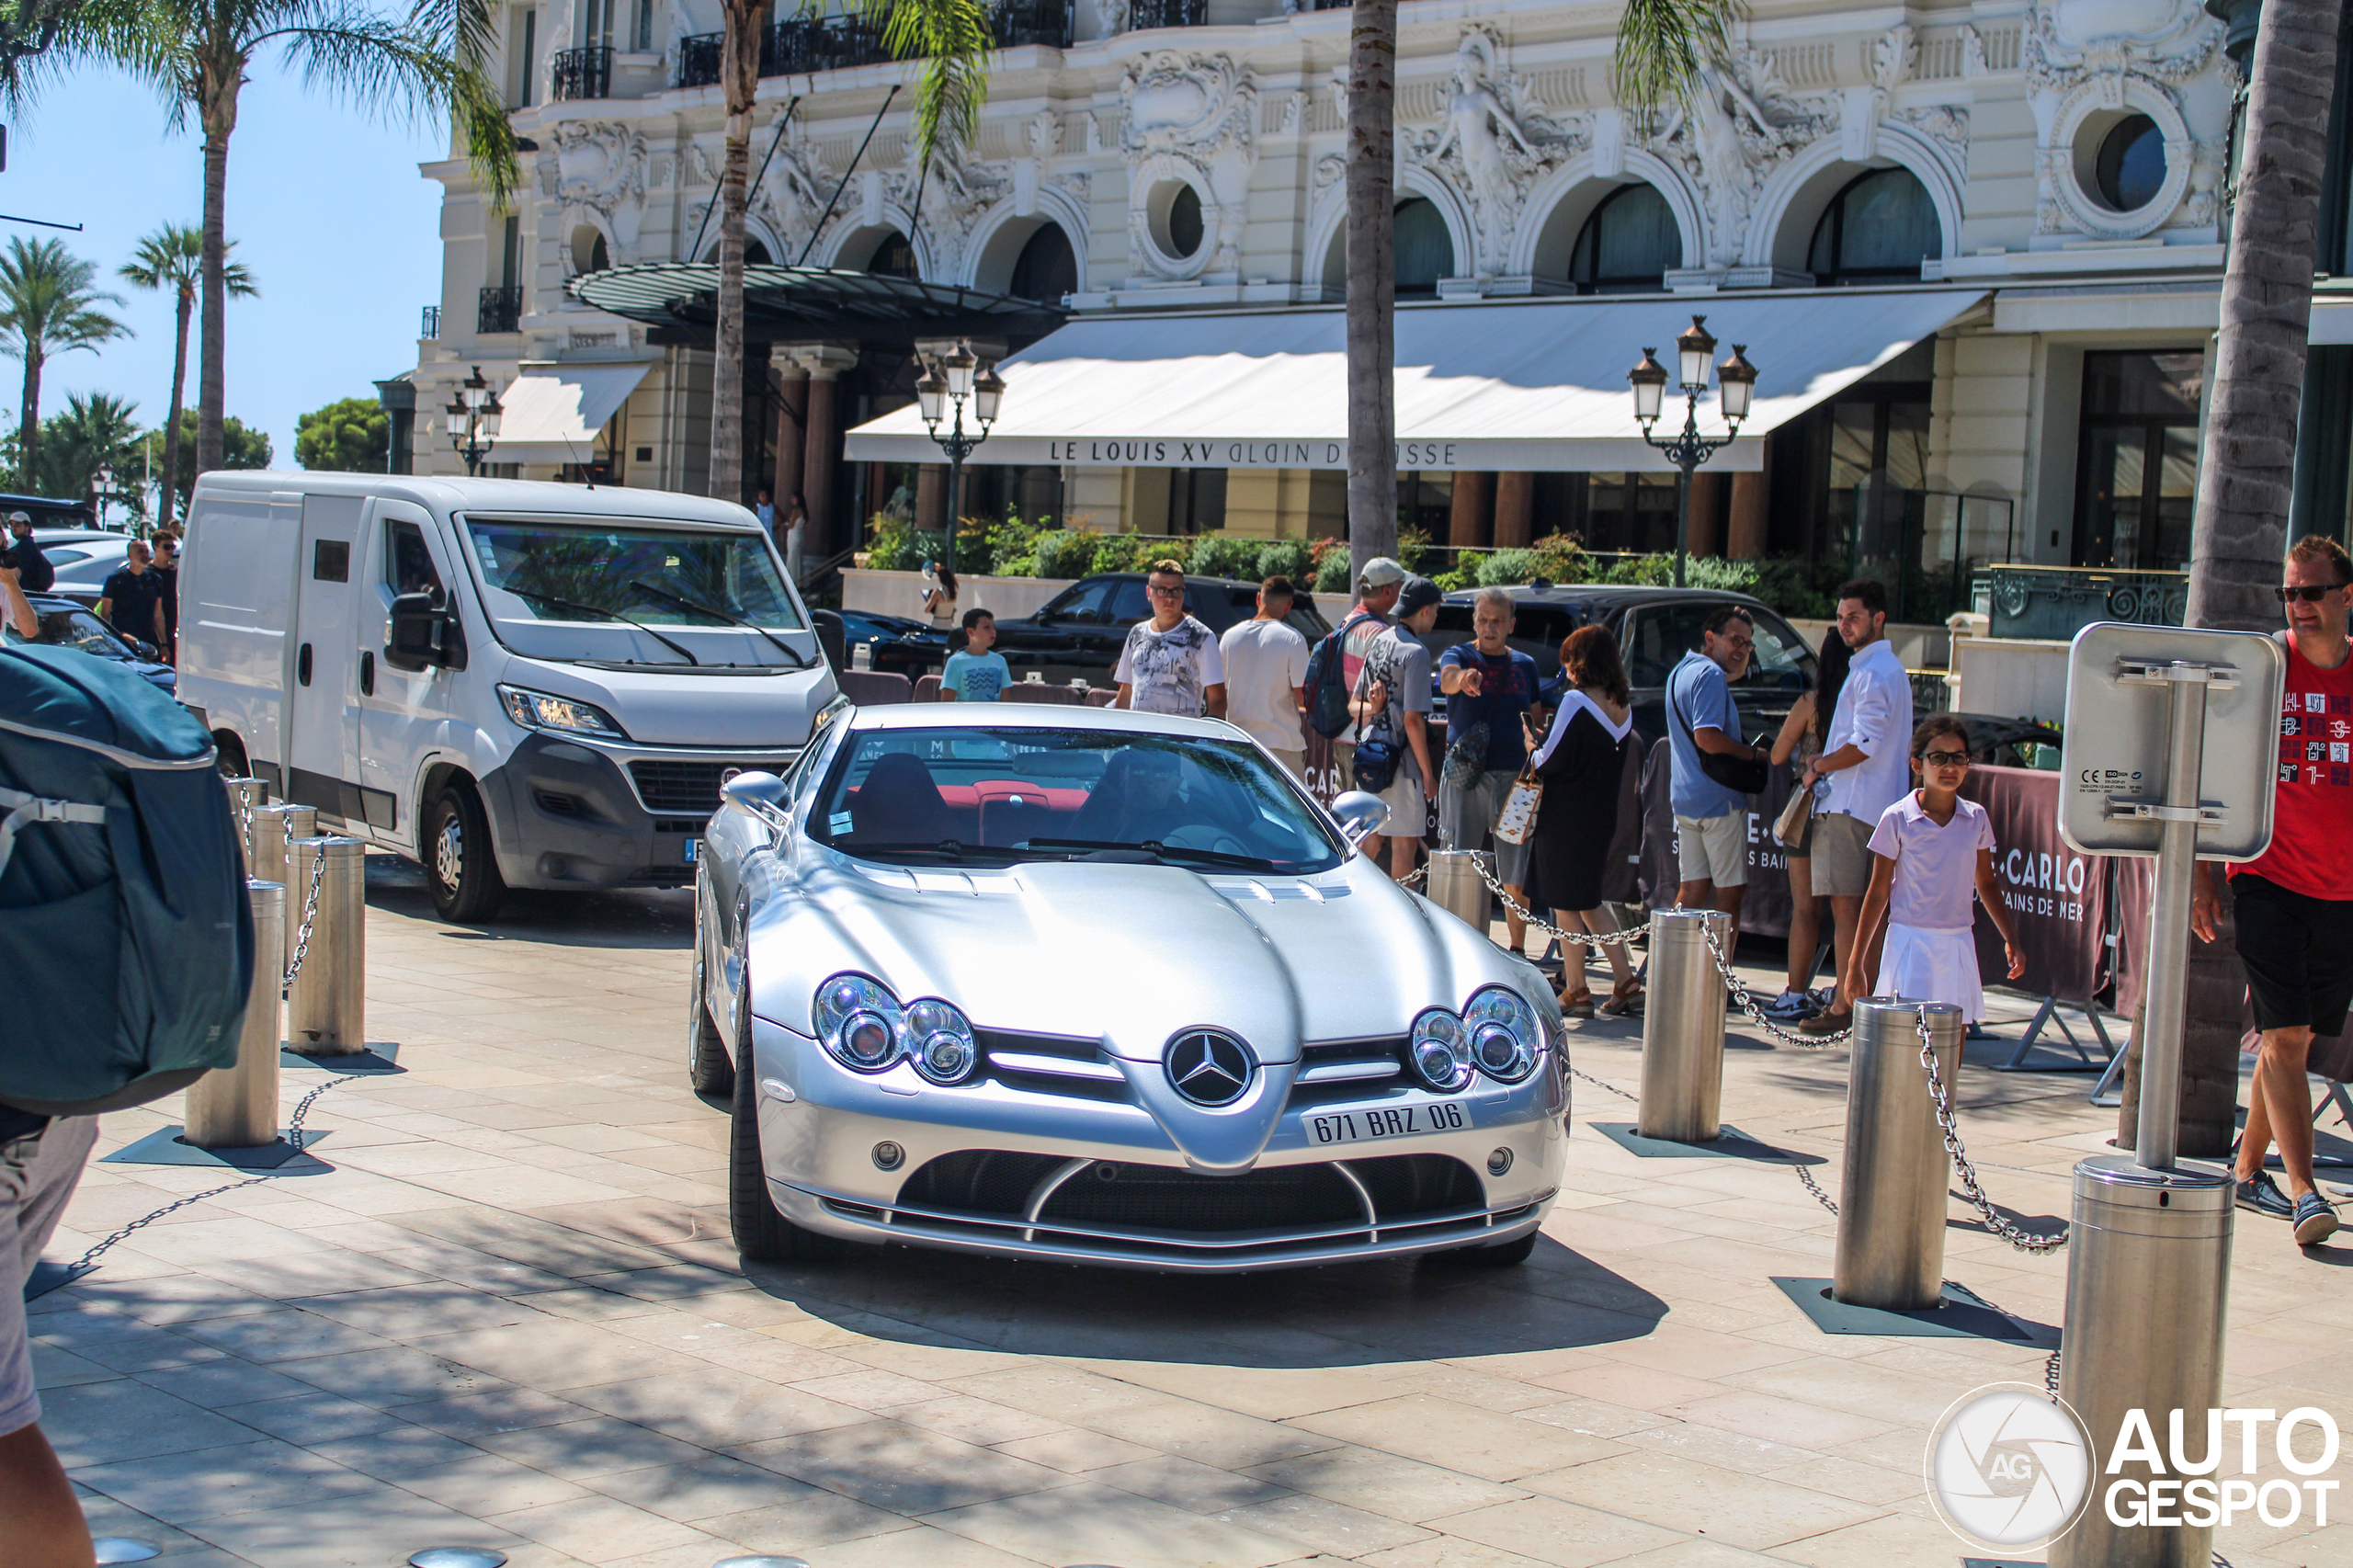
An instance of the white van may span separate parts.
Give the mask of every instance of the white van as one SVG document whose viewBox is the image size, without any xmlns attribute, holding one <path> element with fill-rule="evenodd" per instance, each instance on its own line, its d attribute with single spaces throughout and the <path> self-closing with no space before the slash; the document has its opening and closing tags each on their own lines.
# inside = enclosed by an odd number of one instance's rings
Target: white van
<svg viewBox="0 0 2353 1568">
<path fill-rule="evenodd" d="M 690 884 L 700 834 L 728 768 L 781 769 L 806 743 L 815 716 L 840 699 L 832 673 L 771 540 L 746 509 L 719 501 L 665 492 L 522 482 L 302 472 L 216 472 L 195 484 L 179 579 L 179 695 L 215 735 L 225 767 L 268 780 L 274 797 L 313 806 L 349 833 L 422 861 L 440 916 L 467 923 L 490 919 L 506 888 L 584 890 Z"/>
</svg>

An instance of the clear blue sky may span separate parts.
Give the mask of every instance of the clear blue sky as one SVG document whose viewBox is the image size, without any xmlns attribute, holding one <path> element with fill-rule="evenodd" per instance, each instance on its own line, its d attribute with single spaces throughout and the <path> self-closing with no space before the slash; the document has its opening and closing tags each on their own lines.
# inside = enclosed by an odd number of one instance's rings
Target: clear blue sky
<svg viewBox="0 0 2353 1568">
<path fill-rule="evenodd" d="M 418 163 L 441 157 L 448 142 L 441 124 L 379 123 L 296 82 L 272 59 L 262 60 L 243 92 L 228 164 L 227 232 L 262 291 L 257 300 L 232 301 L 227 316 L 226 411 L 271 437 L 275 467 L 293 469 L 295 417 L 344 396 L 375 396 L 371 382 L 415 366 L 420 308 L 440 296 L 439 186 L 418 174 Z M 165 222 L 199 224 L 202 208 L 200 139 L 190 131 L 169 131 L 160 102 L 147 88 L 114 72 L 82 71 L 57 80 L 28 112 L 10 118 L 6 173 L 0 173 L 0 213 L 86 225 L 79 234 L 14 223 L 0 224 L 0 235 L 57 238 L 94 263 L 125 302 L 112 312 L 137 335 L 50 361 L 43 379 L 42 416 L 63 408 L 67 393 L 100 391 L 136 402 L 142 425 L 160 425 L 168 401 L 174 317 L 168 295 L 135 290 L 113 276 L 141 236 Z M 0 358 L 0 404 L 12 429 L 22 387 L 20 362 Z M 196 400 L 194 328 L 186 402 Z"/>
</svg>

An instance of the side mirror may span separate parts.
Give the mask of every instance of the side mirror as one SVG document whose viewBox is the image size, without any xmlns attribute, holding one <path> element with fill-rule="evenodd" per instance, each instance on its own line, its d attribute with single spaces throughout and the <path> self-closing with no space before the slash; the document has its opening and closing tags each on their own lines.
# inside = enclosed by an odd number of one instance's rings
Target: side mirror
<svg viewBox="0 0 2353 1568">
<path fill-rule="evenodd" d="M 748 769 L 722 780 L 721 794 L 727 804 L 771 826 L 784 825 L 783 805 L 789 789 L 782 778 L 773 773 Z"/>
<path fill-rule="evenodd" d="M 395 596 L 390 608 L 390 633 L 384 654 L 387 665 L 413 673 L 434 667 L 463 668 L 465 662 L 461 635 L 453 614 L 442 606 L 440 594 L 422 591 Z"/>
<path fill-rule="evenodd" d="M 1336 798 L 1331 807 L 1332 814 L 1341 826 L 1346 842 L 1353 848 L 1364 838 L 1378 830 L 1390 813 L 1390 808 L 1377 796 L 1361 790 L 1345 792 Z"/>
</svg>

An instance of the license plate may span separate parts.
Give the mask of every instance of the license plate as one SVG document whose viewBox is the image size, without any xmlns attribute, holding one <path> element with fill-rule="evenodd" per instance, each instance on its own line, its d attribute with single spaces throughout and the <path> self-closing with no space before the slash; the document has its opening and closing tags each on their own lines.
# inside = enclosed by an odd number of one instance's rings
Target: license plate
<svg viewBox="0 0 2353 1568">
<path fill-rule="evenodd" d="M 698 858 L 699 840 L 689 836 L 685 842 L 683 848 L 683 858 L 686 863 L 694 863 Z"/>
<path fill-rule="evenodd" d="M 1439 1102 L 1418 1105 L 1307 1116 L 1306 1119 L 1312 1142 L 1321 1146 L 1460 1131 L 1469 1126 L 1465 1108 L 1457 1103 Z"/>
</svg>

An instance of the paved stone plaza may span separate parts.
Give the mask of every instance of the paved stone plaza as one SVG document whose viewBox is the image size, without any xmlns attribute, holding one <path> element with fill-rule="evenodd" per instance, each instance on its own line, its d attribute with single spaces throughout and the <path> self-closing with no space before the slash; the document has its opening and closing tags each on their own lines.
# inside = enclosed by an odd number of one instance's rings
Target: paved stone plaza
<svg viewBox="0 0 2353 1568">
<path fill-rule="evenodd" d="M 1995 1380 L 2039 1381 L 2062 1314 L 2065 1261 L 2013 1253 L 1951 1210 L 1947 1274 L 2035 1327 L 2034 1343 L 1825 1336 L 1769 1280 L 1828 1274 L 1835 1225 L 1786 1161 L 1634 1158 L 1586 1124 L 1631 1118 L 1631 1104 L 1580 1082 L 1567 1182 L 1532 1261 L 1512 1271 L 1385 1265 L 1197 1280 L 867 1250 L 823 1270 L 739 1272 L 723 1210 L 725 1113 L 686 1087 L 682 1033 L 691 905 L 686 892 L 512 901 L 503 923 L 482 931 L 438 925 L 413 869 L 371 857 L 369 1035 L 399 1043 L 402 1072 L 333 1087 L 308 1115 L 319 1165 L 197 1203 L 115 1245 L 98 1272 L 35 1303 L 46 1427 L 80 1485 L 95 1528 L 161 1540 L 173 1567 L 389 1568 L 426 1545 L 495 1544 L 519 1567 L 703 1568 L 742 1551 L 798 1554 L 818 1568 L 1243 1568 L 1342 1558 L 1386 1568 L 1952 1564 L 1961 1552 L 1924 1501 L 1920 1461 L 1927 1425 L 1961 1393 Z M 2353 1245 L 2297 1254 L 2277 1222 L 2242 1216 L 2232 1290 L 2226 1396 L 2232 1405 L 2353 1412 Z M 1998 1075 L 1973 1047 L 1963 1126 L 1995 1199 L 2045 1229 L 2067 1210 L 2067 1171 L 2114 1129 L 2081 1075 Z M 1725 1074 L 1726 1121 L 1802 1158 L 1836 1196 L 1847 1054 L 1769 1048 L 1736 1030 Z M 226 1178 L 189 1167 L 93 1165 L 50 1256 L 68 1259 L 115 1227 Z M 2322 1529 L 2238 1524 L 2216 1542 L 2234 1568 L 2353 1564 L 2350 1486 Z M 1639 1081 L 1638 1022 L 1577 1029 L 1575 1065 L 1628 1090 Z M 105 1119 L 102 1152 L 178 1119 L 173 1100 Z M 288 1107 L 327 1073 L 289 1071 Z"/>
</svg>

